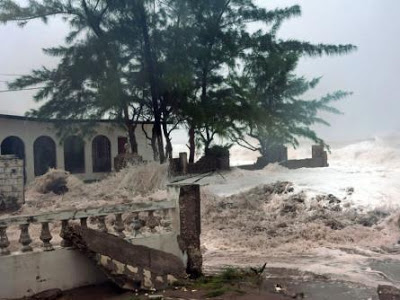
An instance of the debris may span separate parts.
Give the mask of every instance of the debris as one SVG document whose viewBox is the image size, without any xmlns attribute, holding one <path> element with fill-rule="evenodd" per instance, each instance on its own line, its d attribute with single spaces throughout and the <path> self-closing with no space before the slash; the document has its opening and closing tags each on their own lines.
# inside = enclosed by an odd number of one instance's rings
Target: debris
<svg viewBox="0 0 400 300">
<path fill-rule="evenodd" d="M 279 282 L 277 285 L 276 283 L 274 287 L 276 292 L 279 293 L 283 293 L 285 290 L 282 286 L 281 284 L 280 286 Z"/>
<path fill-rule="evenodd" d="M 261 275 L 265 270 L 267 263 L 263 263 L 265 264 L 261 267 L 259 268 L 252 268 L 252 267 L 250 268 L 252 272 L 253 271 L 256 275 Z"/>
<path fill-rule="evenodd" d="M 35 178 L 34 182 L 32 184 L 33 188 L 38 192 L 42 194 L 47 194 L 51 192 L 57 195 L 60 195 L 68 192 L 67 180 L 69 173 L 63 170 L 54 169 L 50 169 L 47 173 L 41 176 Z"/>
<path fill-rule="evenodd" d="M 165 298 L 161 295 L 150 295 L 149 294 L 148 299 L 157 300 L 162 300 Z"/>
<path fill-rule="evenodd" d="M 377 290 L 379 298 L 379 300 L 400 300 L 400 290 L 397 288 L 392 286 L 386 285 L 379 285 Z"/>
<path fill-rule="evenodd" d="M 349 196 L 353 194 L 355 190 L 354 189 L 353 187 L 347 187 L 349 188 L 345 188 L 347 189 L 345 190 L 347 194 L 348 196 L 349 194 Z"/>
</svg>

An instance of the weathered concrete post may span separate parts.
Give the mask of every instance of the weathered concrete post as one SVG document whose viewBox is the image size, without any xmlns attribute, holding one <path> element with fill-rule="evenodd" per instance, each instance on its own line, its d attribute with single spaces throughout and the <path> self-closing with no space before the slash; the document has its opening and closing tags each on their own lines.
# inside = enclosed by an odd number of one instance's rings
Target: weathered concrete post
<svg viewBox="0 0 400 300">
<path fill-rule="evenodd" d="M 312 159 L 315 160 L 319 161 L 321 167 L 325 167 L 329 166 L 328 162 L 327 153 L 324 149 L 324 146 L 320 145 L 313 145 L 312 148 Z"/>
<path fill-rule="evenodd" d="M 202 258 L 200 240 L 201 229 L 200 198 L 200 186 L 196 184 L 189 184 L 187 185 L 180 186 L 179 199 L 180 223 L 180 238 L 182 250 L 187 253 L 188 259 L 186 270 L 187 274 L 192 278 L 196 278 L 202 275 Z"/>
<path fill-rule="evenodd" d="M 180 170 L 182 174 L 183 175 L 187 174 L 188 170 L 188 163 L 187 154 L 186 152 L 182 152 L 180 153 L 179 154 L 179 162 Z"/>
</svg>

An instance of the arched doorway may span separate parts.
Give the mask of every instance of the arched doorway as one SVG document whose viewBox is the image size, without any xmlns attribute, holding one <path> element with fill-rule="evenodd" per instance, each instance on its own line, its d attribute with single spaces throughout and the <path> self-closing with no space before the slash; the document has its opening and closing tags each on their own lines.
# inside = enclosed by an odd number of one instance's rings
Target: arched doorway
<svg viewBox="0 0 400 300">
<path fill-rule="evenodd" d="M 83 139 L 77 136 L 70 136 L 65 139 L 64 144 L 64 156 L 65 170 L 71 173 L 85 173 L 85 156 L 84 143 Z"/>
<path fill-rule="evenodd" d="M 11 155 L 11 154 L 15 155 L 20 159 L 26 160 L 25 159 L 25 147 L 23 142 L 19 137 L 13 136 L 12 136 L 5 138 L 2 142 L 0 147 L 1 149 L 1 155 Z"/>
<path fill-rule="evenodd" d="M 23 172 L 24 176 L 24 181 L 26 184 L 26 172 L 25 167 L 26 163 L 25 154 L 25 147 L 23 141 L 19 137 L 13 136 L 9 136 L 2 141 L 1 146 L 0 144 L 1 155 L 14 155 L 18 158 L 23 160 L 23 164 L 24 168 Z"/>
<path fill-rule="evenodd" d="M 51 168 L 56 168 L 56 145 L 52 138 L 45 136 L 41 136 L 35 140 L 34 145 L 34 170 L 35 176 L 39 176 L 44 174 Z"/>
<path fill-rule="evenodd" d="M 100 135 L 94 138 L 92 142 L 92 154 L 93 168 L 93 172 L 111 172 L 111 144 L 109 140 L 106 136 Z"/>
</svg>

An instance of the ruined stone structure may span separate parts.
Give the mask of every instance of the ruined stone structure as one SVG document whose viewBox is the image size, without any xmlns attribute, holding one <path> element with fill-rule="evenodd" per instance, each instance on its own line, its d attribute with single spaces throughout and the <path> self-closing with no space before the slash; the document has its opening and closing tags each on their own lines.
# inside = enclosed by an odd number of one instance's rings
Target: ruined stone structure
<svg viewBox="0 0 400 300">
<path fill-rule="evenodd" d="M 289 160 L 279 163 L 282 165 L 290 169 L 307 168 L 314 168 L 327 167 L 329 166 L 328 162 L 327 153 L 324 149 L 324 147 L 319 145 L 313 145 L 312 148 L 312 158 L 303 159 L 297 160 Z"/>
<path fill-rule="evenodd" d="M 175 158 L 170 160 L 170 172 L 174 175 L 199 174 L 219 170 L 230 170 L 230 160 L 229 156 L 223 157 L 219 157 L 210 155 L 206 155 L 200 158 L 197 162 L 193 163 L 188 163 L 187 157 L 187 153 L 183 152 L 184 153 L 179 153 L 179 158 Z"/>
<path fill-rule="evenodd" d="M 287 147 L 281 146 L 271 148 L 269 157 L 259 157 L 255 164 L 251 165 L 240 166 L 240 168 L 250 170 L 255 170 L 262 169 L 266 166 L 271 163 L 278 163 L 283 166 L 290 169 L 307 168 L 314 168 L 327 167 L 329 166 L 328 161 L 327 153 L 324 149 L 324 146 L 318 145 L 312 145 L 312 157 L 310 158 L 294 160 L 288 160 Z"/>
<path fill-rule="evenodd" d="M 279 146 L 270 147 L 268 151 L 268 156 L 266 157 L 263 156 L 258 158 L 257 163 L 256 161 L 256 166 L 258 166 L 261 168 L 265 167 L 267 164 L 272 163 L 280 163 L 288 160 L 288 148 L 282 145 L 277 145 Z"/>
<path fill-rule="evenodd" d="M 0 212 L 17 210 L 24 202 L 24 171 L 23 160 L 18 159 L 15 155 L 5 155 L 0 157 Z"/>
<path fill-rule="evenodd" d="M 124 288 L 160 288 L 184 275 L 185 271 L 193 278 L 202 274 L 202 260 L 200 248 L 200 190 L 198 185 L 171 185 L 168 198 L 164 201 L 123 204 L 86 209 L 51 212 L 32 215 L 20 215 L 0 218 L 0 299 L 13 299 L 25 297 L 50 289 L 57 289 L 65 290 L 103 282 L 110 279 Z M 10 251 L 10 242 L 6 229 L 16 225 L 20 228 L 19 240 L 11 242 L 20 244 L 19 252 Z M 32 223 L 41 225 L 40 240 L 42 244 L 41 249 L 34 249 L 33 238 L 29 231 Z M 53 245 L 52 223 L 61 222 L 61 245 Z M 112 217 L 114 221 L 110 224 L 108 217 Z"/>
</svg>

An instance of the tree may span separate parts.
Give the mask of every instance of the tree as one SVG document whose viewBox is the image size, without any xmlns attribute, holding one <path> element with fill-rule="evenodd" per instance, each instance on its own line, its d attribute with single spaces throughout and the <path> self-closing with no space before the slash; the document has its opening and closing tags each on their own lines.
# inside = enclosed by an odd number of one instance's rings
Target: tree
<svg viewBox="0 0 400 300">
<path fill-rule="evenodd" d="M 245 25 L 252 22 L 261 22 L 268 24 L 279 19 L 288 18 L 299 13 L 299 7 L 295 6 L 288 8 L 268 11 L 255 5 L 253 1 L 245 0 L 186 0 L 180 1 L 186 12 L 184 26 L 187 32 L 192 33 L 188 37 L 187 56 L 189 61 L 185 63 L 187 69 L 192 71 L 191 78 L 192 82 L 190 95 L 181 104 L 181 113 L 188 127 L 189 136 L 190 162 L 194 162 L 196 140 L 202 144 L 206 153 L 216 136 L 223 136 L 231 129 L 235 130 L 233 124 L 240 122 L 240 112 L 236 111 L 237 106 L 232 91 L 226 83 L 229 73 L 229 69 L 233 69 L 246 47 L 246 41 L 250 38 Z"/>
<path fill-rule="evenodd" d="M 295 147 L 299 144 L 298 138 L 301 137 L 309 139 L 319 144 L 325 144 L 312 128 L 313 124 L 320 124 L 329 125 L 326 121 L 319 117 L 318 112 L 323 111 L 333 113 L 341 113 L 331 105 L 334 102 L 349 96 L 350 92 L 337 91 L 321 98 L 308 100 L 303 98 L 308 91 L 315 88 L 319 82 L 320 78 L 309 80 L 294 74 L 299 60 L 302 55 L 318 53 L 323 53 L 324 50 L 313 49 L 307 44 L 281 42 L 273 39 L 269 36 L 260 36 L 258 45 L 246 56 L 243 73 L 233 81 L 233 86 L 248 102 L 247 135 L 257 140 L 259 145 L 255 146 L 245 140 L 245 136 L 240 133 L 232 138 L 241 146 L 259 152 L 264 156 L 268 156 L 269 151 L 277 146 L 289 144 Z M 273 46 L 264 47 L 265 38 L 269 42 L 273 42 Z M 326 51 L 336 52 L 329 47 Z"/>
<path fill-rule="evenodd" d="M 139 78 L 130 58 L 130 54 L 124 50 L 115 38 L 116 33 L 115 26 L 110 20 L 110 16 L 114 14 L 115 9 L 110 2 L 104 1 L 82 1 L 76 2 L 66 1 L 46 1 L 42 3 L 31 1 L 27 7 L 22 7 L 12 1 L 2 1 L 0 5 L 0 21 L 5 22 L 15 21 L 22 26 L 32 19 L 42 19 L 45 23 L 50 16 L 62 15 L 69 23 L 71 30 L 66 39 L 67 46 L 61 46 L 43 50 L 46 54 L 59 57 L 61 61 L 56 68 L 50 70 L 45 67 L 33 71 L 31 75 L 23 76 L 10 84 L 11 88 L 21 88 L 39 84 L 43 86 L 33 98 L 37 101 L 46 101 L 39 109 L 31 111 L 30 115 L 45 118 L 54 118 L 59 120 L 72 119 L 86 119 L 93 120 L 102 118 L 106 116 L 119 122 L 126 127 L 133 153 L 137 153 L 137 145 L 135 131 L 143 106 L 143 98 L 140 94 L 140 86 L 144 84 L 138 81 L 135 86 L 128 83 Z M 76 129 L 68 127 L 62 121 L 61 135 Z"/>
<path fill-rule="evenodd" d="M 12 0 L 1 0 L 0 5 L 0 23 L 15 22 L 23 26 L 32 19 L 42 19 L 45 23 L 50 16 L 63 16 L 70 26 L 70 33 L 66 38 L 66 46 L 47 49 L 46 53 L 60 57 L 60 64 L 53 71 L 43 68 L 16 80 L 10 85 L 15 89 L 40 84 L 45 85 L 35 96 L 35 100 L 45 102 L 38 110 L 30 113 L 38 116 L 67 119 L 78 118 L 96 119 L 106 117 L 119 121 L 127 128 L 133 152 L 137 152 L 135 132 L 137 120 L 150 120 L 154 122 L 153 130 L 146 135 L 153 149 L 154 157 L 162 162 L 172 155 L 171 131 L 182 123 L 187 126 L 189 135 L 190 161 L 194 161 L 196 142 L 202 144 L 206 153 L 216 137 L 227 137 L 237 142 L 244 141 L 244 133 L 263 135 L 262 141 L 295 142 L 294 136 L 307 136 L 317 140 L 315 133 L 309 128 L 314 122 L 324 122 L 316 117 L 316 111 L 328 109 L 330 101 L 342 95 L 337 94 L 317 104 L 299 106 L 299 101 L 293 103 L 290 108 L 287 94 L 313 87 L 315 83 L 296 78 L 293 72 L 298 59 L 304 55 L 314 56 L 340 54 L 345 54 L 355 49 L 353 45 L 316 45 L 295 40 L 278 40 L 276 33 L 284 20 L 301 15 L 301 10 L 297 5 L 282 9 L 268 10 L 260 7 L 252 0 L 84 0 L 78 1 L 56 0 L 29 1 L 25 7 Z M 247 26 L 252 23 L 261 25 L 260 30 L 250 34 Z M 292 116 L 290 109 L 298 109 L 297 116 Z M 301 95 L 300 91 L 292 97 Z"/>
</svg>

